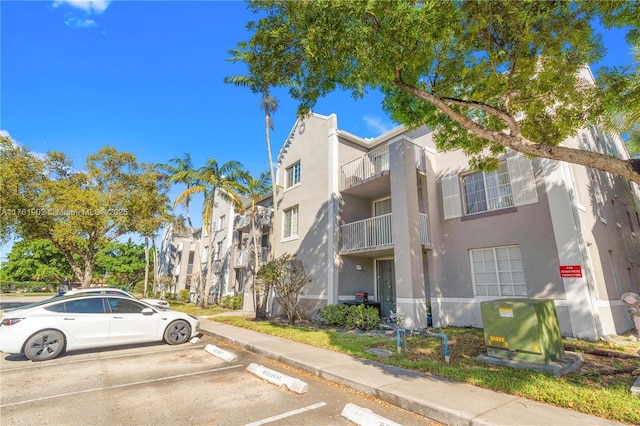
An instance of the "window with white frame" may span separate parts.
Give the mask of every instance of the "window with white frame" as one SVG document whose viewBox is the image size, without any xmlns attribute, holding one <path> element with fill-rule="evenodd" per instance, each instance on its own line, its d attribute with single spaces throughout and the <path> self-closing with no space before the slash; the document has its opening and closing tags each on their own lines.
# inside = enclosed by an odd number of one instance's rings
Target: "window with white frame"
<svg viewBox="0 0 640 426">
<path fill-rule="evenodd" d="M 519 246 L 504 246 L 482 249 L 476 249 L 470 250 L 470 257 L 475 293 L 478 296 L 527 296 L 521 252 Z"/>
<path fill-rule="evenodd" d="M 286 169 L 286 188 L 289 188 L 300 183 L 301 175 L 300 163 L 299 161 L 287 168 Z"/>
<path fill-rule="evenodd" d="M 294 237 L 298 235 L 298 206 L 295 206 L 284 211 L 283 216 L 283 238 L 289 238 Z"/>
<path fill-rule="evenodd" d="M 536 178 L 531 160 L 518 153 L 508 157 L 495 172 L 487 173 L 478 172 L 459 175 L 455 173 L 446 175 L 441 177 L 442 203 L 444 219 L 452 219 L 483 212 L 511 207 L 518 207 L 538 202 Z"/>
<path fill-rule="evenodd" d="M 226 219 L 226 215 L 221 215 L 218 222 L 219 227 L 218 230 L 222 230 L 223 229 L 227 226 Z"/>
<path fill-rule="evenodd" d="M 490 172 L 477 172 L 462 176 L 464 196 L 465 212 L 467 215 L 506 208 L 514 206 L 509 174 L 506 163 L 501 163 L 497 170 Z"/>
</svg>

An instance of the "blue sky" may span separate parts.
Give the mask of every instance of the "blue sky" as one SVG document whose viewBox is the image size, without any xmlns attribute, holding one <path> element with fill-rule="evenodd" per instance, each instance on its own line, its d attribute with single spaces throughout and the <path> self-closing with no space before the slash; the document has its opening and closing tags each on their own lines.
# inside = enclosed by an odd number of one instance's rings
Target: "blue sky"
<svg viewBox="0 0 640 426">
<path fill-rule="evenodd" d="M 239 1 L 0 1 L 1 32 L 0 131 L 35 152 L 62 151 L 69 155 L 78 169 L 83 167 L 86 156 L 107 145 L 136 154 L 139 161 L 162 164 L 189 151 L 197 167 L 203 165 L 206 158 L 214 158 L 220 163 L 236 159 L 255 175 L 268 169 L 264 140 L 264 118 L 256 96 L 249 91 L 224 84 L 223 77 L 245 73 L 242 65 L 226 62 L 227 51 L 249 37 L 244 25 L 255 16 Z M 372 94 L 357 102 L 344 92 L 322 99 L 314 110 L 321 114 L 337 113 L 339 127 L 363 137 L 374 137 L 396 126 L 382 111 L 380 94 Z M 275 156 L 294 123 L 297 105 L 283 93 L 276 93 L 281 103 L 274 118 L 276 128 L 271 137 Z M 610 52 L 603 64 L 629 64 L 630 56 L 621 31 L 607 33 L 604 40 Z"/>
</svg>

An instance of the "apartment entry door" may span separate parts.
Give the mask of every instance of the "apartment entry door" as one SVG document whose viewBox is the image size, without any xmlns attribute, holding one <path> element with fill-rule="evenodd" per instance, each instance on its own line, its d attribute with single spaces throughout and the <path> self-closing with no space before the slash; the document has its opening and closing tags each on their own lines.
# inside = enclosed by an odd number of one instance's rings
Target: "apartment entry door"
<svg viewBox="0 0 640 426">
<path fill-rule="evenodd" d="M 376 275 L 378 298 L 380 305 L 380 309 L 382 317 L 388 317 L 391 313 L 396 311 L 395 300 L 395 282 L 394 259 L 376 259 Z"/>
</svg>

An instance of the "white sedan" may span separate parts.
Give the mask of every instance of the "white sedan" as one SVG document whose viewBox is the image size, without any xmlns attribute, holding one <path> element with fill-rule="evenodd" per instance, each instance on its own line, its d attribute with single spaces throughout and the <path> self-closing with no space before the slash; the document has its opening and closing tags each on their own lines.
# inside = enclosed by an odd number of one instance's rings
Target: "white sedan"
<svg viewBox="0 0 640 426">
<path fill-rule="evenodd" d="M 97 287 L 99 288 L 94 288 L 71 290 L 65 292 L 58 295 L 67 297 L 68 296 L 83 294 L 87 295 L 90 294 L 98 294 L 121 295 L 127 297 L 134 298 L 135 300 L 136 297 L 124 290 L 117 288 L 101 287 Z M 141 298 L 142 301 L 149 304 L 162 309 L 169 309 L 170 305 L 166 300 L 159 299 Z"/>
<path fill-rule="evenodd" d="M 11 354 L 23 354 L 32 361 L 42 361 L 55 358 L 66 350 L 84 349 L 143 342 L 163 341 L 172 345 L 185 343 L 198 334 L 199 321 L 197 317 L 181 312 L 169 310 L 161 310 L 138 300 L 116 295 L 85 295 L 50 299 L 4 312 L 0 327 L 0 352 Z"/>
</svg>

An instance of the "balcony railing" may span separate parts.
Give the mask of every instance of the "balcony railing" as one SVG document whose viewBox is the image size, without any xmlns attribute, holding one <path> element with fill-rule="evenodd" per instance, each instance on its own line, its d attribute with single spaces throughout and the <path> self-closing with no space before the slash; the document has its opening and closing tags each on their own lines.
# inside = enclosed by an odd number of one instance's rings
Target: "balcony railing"
<svg viewBox="0 0 640 426">
<path fill-rule="evenodd" d="M 252 254 L 249 250 L 254 250 L 251 248 L 246 248 L 242 249 L 236 249 L 235 253 L 235 257 L 234 266 L 239 267 L 247 266 L 249 259 Z M 269 261 L 269 257 L 270 251 L 269 247 L 261 247 L 259 253 L 261 264 L 263 264 Z"/>
<path fill-rule="evenodd" d="M 236 249 L 236 254 L 235 259 L 234 266 L 238 267 L 239 266 L 246 266 L 248 262 L 248 250 L 249 249 L 246 248 L 242 249 Z"/>
<path fill-rule="evenodd" d="M 341 227 L 342 242 L 341 251 L 346 252 L 363 251 L 391 246 L 393 244 L 392 221 L 392 214 L 388 214 L 346 224 Z M 429 245 L 430 241 L 428 227 L 428 216 L 425 214 L 419 214 L 419 224 L 420 240 L 423 245 Z"/>
<path fill-rule="evenodd" d="M 372 151 L 365 155 L 342 166 L 341 183 L 341 189 L 347 188 L 360 182 L 389 171 L 389 155 L 388 146 L 386 145 Z"/>
</svg>

